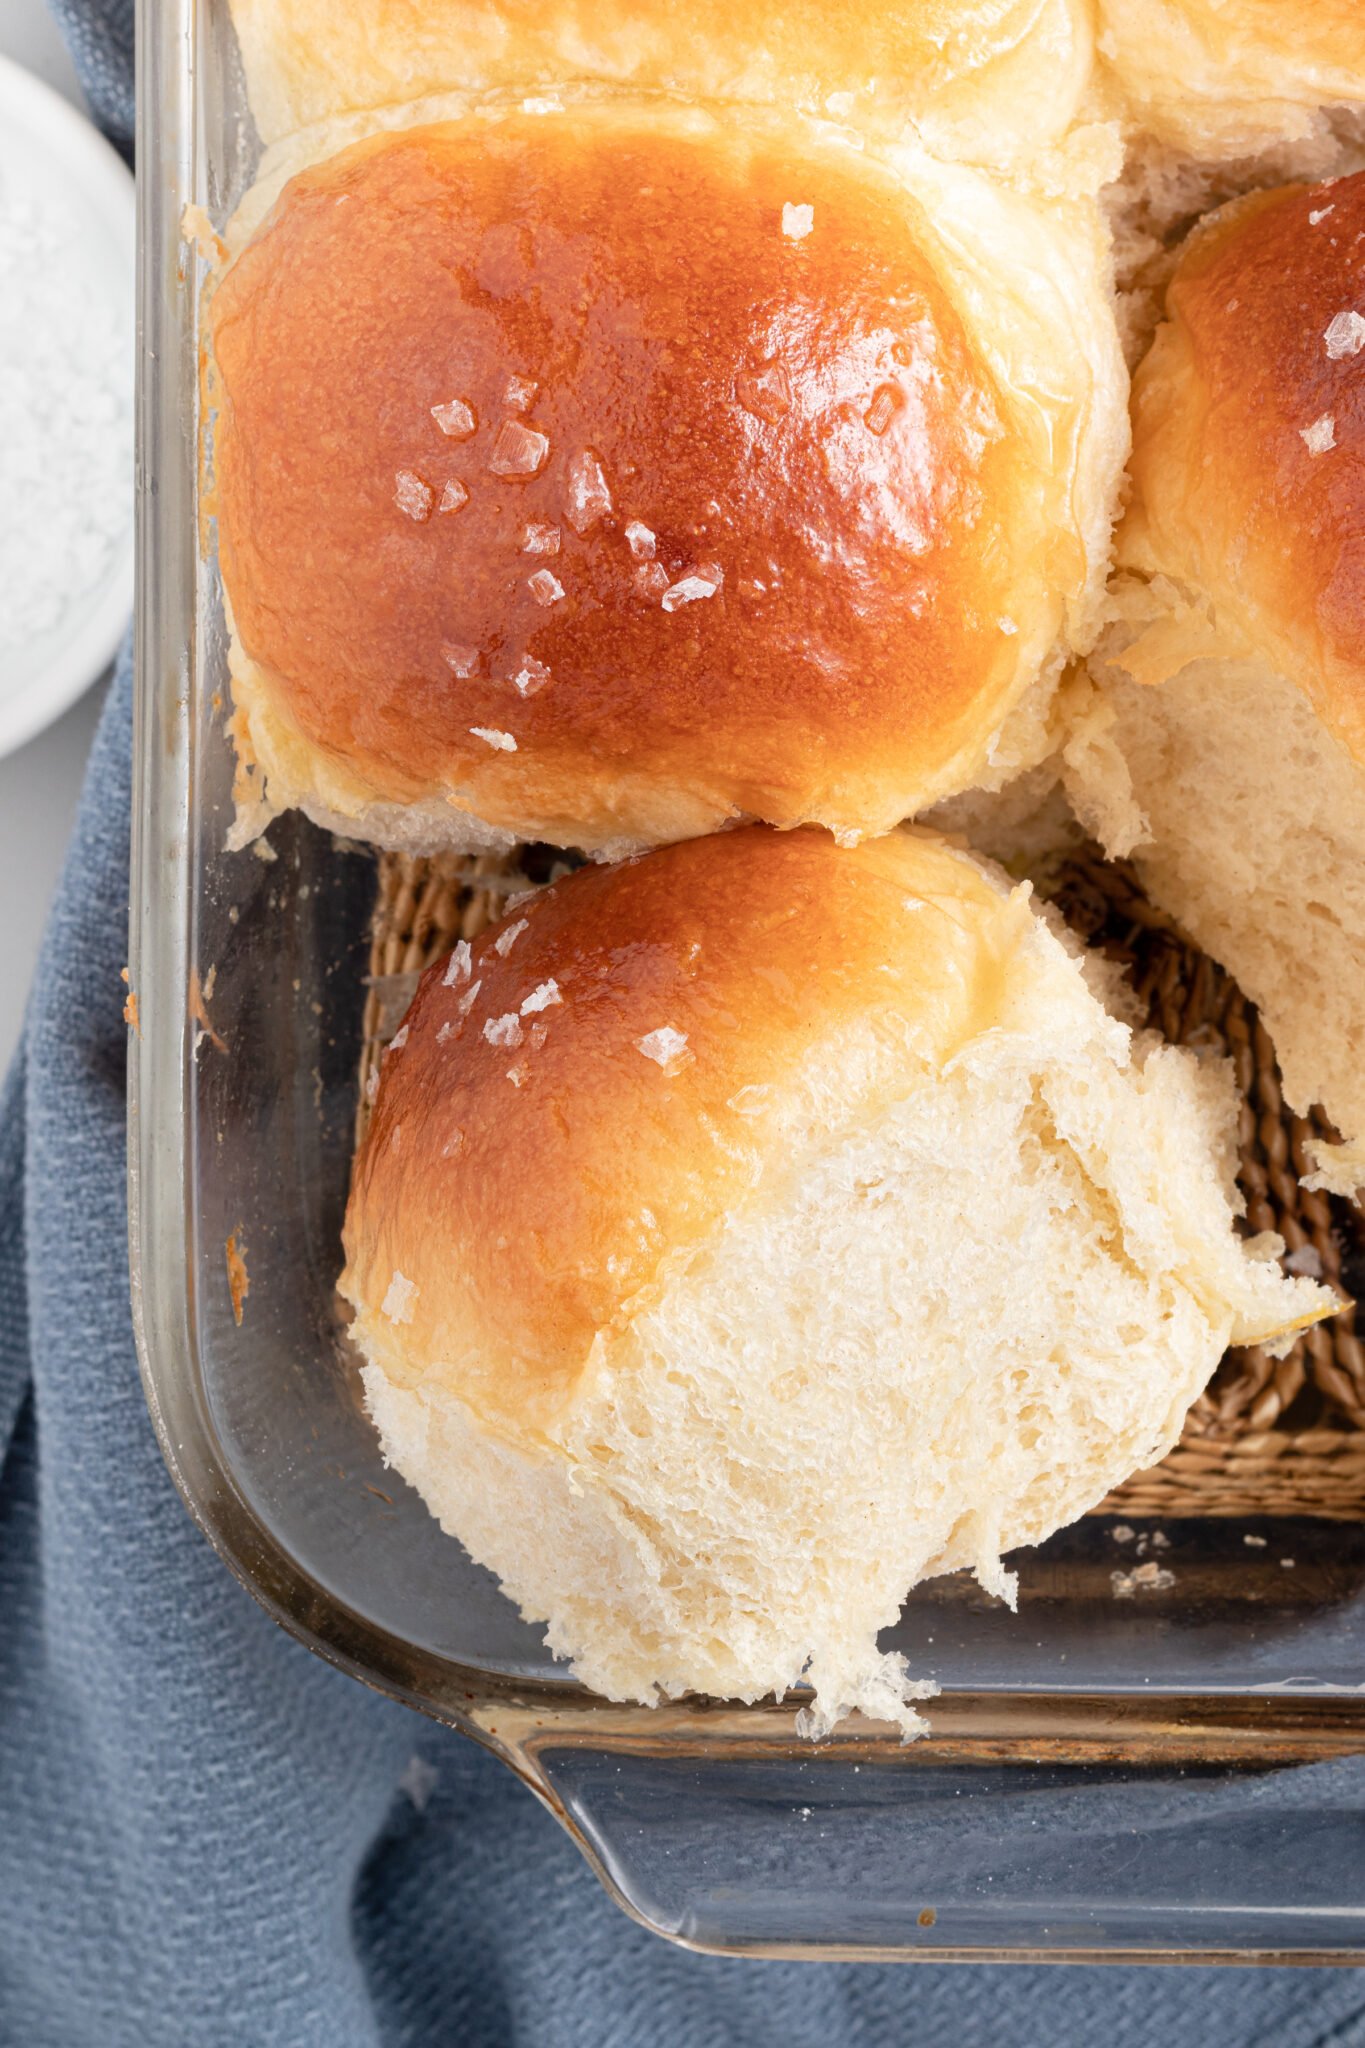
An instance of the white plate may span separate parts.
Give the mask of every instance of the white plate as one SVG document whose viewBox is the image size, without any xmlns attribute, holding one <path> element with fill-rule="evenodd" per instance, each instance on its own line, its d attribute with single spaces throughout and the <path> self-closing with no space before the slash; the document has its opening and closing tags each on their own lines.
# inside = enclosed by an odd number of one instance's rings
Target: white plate
<svg viewBox="0 0 1365 2048">
<path fill-rule="evenodd" d="M 131 407 L 134 380 L 135 224 L 133 179 L 118 155 L 79 113 L 30 73 L 0 57 L 0 177 L 7 192 L 16 192 L 38 205 L 55 202 L 79 224 L 72 255 L 92 289 L 126 329 L 128 401 Z M 71 606 L 60 626 L 21 650 L 0 655 L 0 757 L 12 751 L 56 719 L 98 678 L 113 656 L 131 612 L 133 591 L 133 487 L 128 477 L 127 527 L 103 581 Z"/>
</svg>

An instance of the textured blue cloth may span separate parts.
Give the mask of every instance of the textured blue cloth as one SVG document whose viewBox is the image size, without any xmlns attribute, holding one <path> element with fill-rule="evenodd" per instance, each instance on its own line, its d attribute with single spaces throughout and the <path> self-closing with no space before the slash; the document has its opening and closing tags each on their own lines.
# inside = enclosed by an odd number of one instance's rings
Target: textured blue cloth
<svg viewBox="0 0 1365 2048">
<path fill-rule="evenodd" d="M 634 1927 L 609 1903 L 567 1839 L 511 1776 L 478 1749 L 335 1674 L 277 1630 L 214 1558 L 187 1518 L 162 1465 L 142 1402 L 129 1317 L 125 1239 L 123 963 L 126 957 L 131 731 L 129 660 L 124 656 L 101 725 L 16 1064 L 0 1097 L 0 2045 L 15 2048 L 630 2048 L 652 2041 L 682 2048 L 894 2048 L 1149 2048 L 1158 2041 L 1212 2048 L 1365 2048 L 1365 1977 L 1346 1971 L 896 1969 L 727 1962 L 688 1956 Z M 94 102 L 113 122 L 129 115 L 127 6 L 100 12 L 63 6 Z M 433 1785 L 421 1807 L 402 1786 Z"/>
</svg>

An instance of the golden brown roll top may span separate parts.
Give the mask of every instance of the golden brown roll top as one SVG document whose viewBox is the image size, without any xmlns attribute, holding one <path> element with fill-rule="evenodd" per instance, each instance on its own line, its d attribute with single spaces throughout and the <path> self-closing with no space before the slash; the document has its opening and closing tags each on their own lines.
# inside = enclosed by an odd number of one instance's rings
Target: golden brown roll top
<svg viewBox="0 0 1365 2048">
<path fill-rule="evenodd" d="M 504 107 L 457 122 L 375 136 L 297 176 L 221 282 L 212 305 L 220 555 L 237 633 L 237 695 L 275 800 L 399 843 L 486 844 L 499 833 L 592 847 L 670 840 L 739 816 L 873 832 L 996 768 L 1007 715 L 1092 611 L 1126 425 L 1093 207 L 1060 199 L 1041 211 L 969 172 L 877 163 L 795 121 L 724 121 L 687 109 L 591 101 L 548 115 Z"/>
<path fill-rule="evenodd" d="M 899 0 L 893 5 L 833 5 L 830 0 L 753 0 L 739 8 L 708 0 L 683 8 L 668 0 L 420 0 L 231 0 L 256 118 L 267 142 L 311 122 L 456 89 L 557 87 L 577 81 L 603 81 L 706 99 L 739 99 L 797 109 L 885 131 L 916 121 L 935 147 L 994 161 L 1058 137 L 1072 118 L 1090 72 L 1091 28 L 1087 0 Z"/>
<path fill-rule="evenodd" d="M 1180 627 L 1162 629 L 1136 657 L 1152 680 L 1201 653 L 1262 654 L 1306 692 L 1318 715 L 1357 760 L 1365 761 L 1365 174 L 1258 194 L 1224 208 L 1192 237 L 1168 293 L 1167 319 L 1134 380 L 1133 506 L 1120 541 L 1121 563 L 1172 578 L 1206 603 Z"/>
<path fill-rule="evenodd" d="M 587 868 L 509 911 L 504 921 L 427 974 L 391 1051 L 353 1185 L 343 1288 L 365 1326 L 367 1354 L 403 1385 L 439 1359 L 450 1383 L 487 1419 L 547 1416 L 573 1392 L 599 1334 L 619 1329 L 656 1293 L 659 1282 L 783 1161 L 785 1124 L 840 1123 L 856 1103 L 872 1114 L 887 1082 L 939 1066 L 1004 1015 L 1013 951 L 1033 924 L 1026 908 L 937 841 L 906 833 L 841 851 L 824 833 L 745 829 L 607 868 Z"/>
<path fill-rule="evenodd" d="M 1201 155 L 1252 151 L 1277 138 L 1297 139 L 1312 133 L 1318 109 L 1358 107 L 1365 98 L 1365 12 L 1357 0 L 1309 0 L 1301 6 L 1286 0 L 1098 0 L 1097 49 L 1139 123 L 1164 139 Z"/>
</svg>

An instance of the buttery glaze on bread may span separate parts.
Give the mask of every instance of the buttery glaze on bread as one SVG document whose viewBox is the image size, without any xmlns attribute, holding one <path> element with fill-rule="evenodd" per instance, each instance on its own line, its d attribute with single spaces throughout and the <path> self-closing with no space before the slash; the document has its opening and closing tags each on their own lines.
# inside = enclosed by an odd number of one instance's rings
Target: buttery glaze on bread
<svg viewBox="0 0 1365 2048">
<path fill-rule="evenodd" d="M 1010 1598 L 1001 1551 L 1043 1538 L 1168 1448 L 1226 1344 L 1269 1338 L 1336 1308 L 1327 1291 L 1280 1275 L 1272 1242 L 1239 1243 L 1230 1196 L 1233 1099 L 1226 1075 L 1170 1048 L 1134 1044 L 1027 902 L 929 835 L 904 833 L 841 850 L 824 833 L 746 829 L 569 876 L 429 972 L 387 1057 L 346 1220 L 346 1292 L 384 1453 L 598 1692 L 647 1701 L 693 1689 L 749 1699 L 810 1680 L 816 1733 L 855 1707 L 916 1733 L 918 1685 L 875 1642 L 917 1579 L 965 1566 Z"/>
<path fill-rule="evenodd" d="M 1365 352 L 1365 175 L 1254 194 L 1221 210 L 1192 235 L 1169 290 L 1166 319 L 1134 381 L 1133 503 L 1119 540 L 1121 624 L 1106 639 L 1094 666 L 1115 724 L 1094 746 L 1074 748 L 1073 797 L 1115 852 L 1134 848 L 1150 887 L 1258 1003 L 1274 1038 L 1290 1103 L 1303 1111 L 1320 1102 L 1349 1142 L 1326 1157 L 1328 1183 L 1348 1192 L 1365 1177 L 1365 1075 L 1356 1040 L 1365 1003 Z"/>
<path fill-rule="evenodd" d="M 684 8 L 669 0 L 383 0 L 232 0 L 256 121 L 267 142 L 316 121 L 450 91 L 541 87 L 599 80 L 698 99 L 755 101 L 849 121 L 862 128 L 897 132 L 910 118 L 938 152 L 995 160 L 1039 147 L 1062 133 L 1075 113 L 1091 67 L 1091 24 L 1088 0 L 896 0 L 886 5 L 832 5 L 829 0 L 695 0 Z"/>
<path fill-rule="evenodd" d="M 271 801 L 387 843 L 473 847 L 532 837 L 599 850 L 666 841 L 748 815 L 786 826 L 814 819 L 850 836 L 884 829 L 947 792 L 1003 778 L 1047 750 L 1047 715 L 1063 657 L 1093 635 L 1114 491 L 1126 443 L 1124 390 L 1093 203 L 1057 196 L 1044 208 L 981 176 L 903 150 L 891 165 L 798 120 L 591 97 L 547 114 L 485 104 L 458 121 L 377 134 L 297 175 L 224 275 L 212 300 L 219 553 L 236 631 L 234 693 Z"/>
</svg>

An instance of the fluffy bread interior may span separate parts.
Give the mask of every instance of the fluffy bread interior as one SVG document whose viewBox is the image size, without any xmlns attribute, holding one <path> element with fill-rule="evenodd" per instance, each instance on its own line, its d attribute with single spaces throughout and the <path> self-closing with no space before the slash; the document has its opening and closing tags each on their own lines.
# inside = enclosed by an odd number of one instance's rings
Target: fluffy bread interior
<svg viewBox="0 0 1365 2048">
<path fill-rule="evenodd" d="M 1135 639 L 1132 624 L 1116 626 L 1093 665 L 1114 722 L 1068 752 L 1067 788 L 1080 818 L 1113 855 L 1133 854 L 1145 884 L 1204 950 L 1222 962 L 1259 1008 L 1277 1049 L 1287 1100 L 1301 1114 L 1321 1104 L 1347 1143 L 1321 1150 L 1319 1183 L 1350 1196 L 1365 1178 L 1365 1079 L 1355 1038 L 1365 1005 L 1365 771 L 1318 717 L 1303 691 L 1256 656 L 1209 655 L 1158 681 L 1147 664 L 1156 657 L 1160 674 L 1197 615 L 1164 579 L 1139 601 L 1157 609 L 1166 591 L 1171 607 L 1145 638 Z"/>
<path fill-rule="evenodd" d="M 806 1730 L 818 1736 L 854 1709 L 916 1735 L 923 1687 L 876 1640 L 916 1581 L 966 1566 L 995 1594 L 1013 1597 L 1001 1553 L 1048 1535 L 1165 1453 L 1228 1342 L 1257 1341 L 1331 1308 L 1324 1290 L 1280 1276 L 1271 1239 L 1247 1248 L 1233 1234 L 1231 1083 L 1223 1068 L 1132 1038 L 1087 991 L 1080 966 L 1040 923 L 1026 940 L 1032 975 L 944 1071 L 908 1064 L 901 1096 L 879 1112 L 822 1117 L 819 1076 L 809 1077 L 810 1122 L 708 1243 L 671 1270 L 661 1294 L 619 1329 L 601 1331 L 574 1397 L 546 1424 L 490 1427 L 451 1387 L 438 1359 L 398 1379 L 371 1362 L 364 1384 L 386 1457 L 596 1691 L 647 1703 L 693 1690 L 748 1700 L 810 1683 Z M 397 1335 L 370 1306 L 353 1329 L 363 1353 L 383 1357 Z"/>
</svg>

